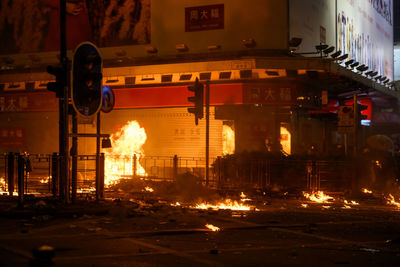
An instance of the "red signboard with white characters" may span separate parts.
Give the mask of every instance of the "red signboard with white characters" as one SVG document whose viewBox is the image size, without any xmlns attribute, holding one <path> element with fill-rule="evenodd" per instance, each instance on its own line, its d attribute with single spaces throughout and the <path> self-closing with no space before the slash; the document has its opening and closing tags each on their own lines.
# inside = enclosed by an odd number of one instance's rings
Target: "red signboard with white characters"
<svg viewBox="0 0 400 267">
<path fill-rule="evenodd" d="M 296 86 L 292 84 L 283 85 L 279 84 L 236 83 L 229 84 L 210 84 L 210 105 L 258 104 L 268 104 L 291 105 L 296 104 Z M 143 87 L 135 88 L 113 89 L 115 96 L 115 102 L 114 109 L 143 108 L 166 107 L 186 107 L 192 104 L 186 99 L 193 94 L 188 89 L 188 85 L 179 85 L 177 86 Z M 53 111 L 58 111 L 58 101 L 53 92 L 34 92 L 13 94 L 0 94 L 0 113 L 9 112 Z"/>
<path fill-rule="evenodd" d="M 224 29 L 224 4 L 218 4 L 216 5 L 212 5 L 192 7 L 185 8 L 185 30 L 186 32 L 207 30 Z"/>
<path fill-rule="evenodd" d="M 25 129 L 21 127 L 0 127 L 0 147 L 24 147 L 26 142 L 25 137 Z"/>
<path fill-rule="evenodd" d="M 0 95 L 0 112 L 15 112 L 38 111 L 54 111 L 58 109 L 58 102 L 53 92 L 35 92 L 33 93 L 26 93 L 8 94 L 4 94 Z"/>
</svg>

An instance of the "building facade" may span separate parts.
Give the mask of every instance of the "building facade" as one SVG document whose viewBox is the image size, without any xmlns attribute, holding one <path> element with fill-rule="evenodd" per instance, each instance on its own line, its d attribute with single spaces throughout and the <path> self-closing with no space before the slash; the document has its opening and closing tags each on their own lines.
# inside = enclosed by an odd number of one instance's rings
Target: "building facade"
<svg viewBox="0 0 400 267">
<path fill-rule="evenodd" d="M 81 41 L 92 41 L 99 47 L 103 60 L 103 84 L 111 87 L 115 95 L 114 111 L 101 114 L 101 129 L 103 133 L 114 134 L 129 121 L 136 120 L 146 132 L 147 138 L 143 145 L 144 155 L 164 156 L 205 157 L 205 119 L 196 126 L 192 115 L 186 111 L 191 104 L 187 98 L 192 95 L 187 89 L 197 78 L 203 83 L 209 82 L 211 111 L 210 128 L 210 157 L 223 156 L 227 127 L 235 132 L 235 152 L 254 151 L 279 151 L 289 142 L 287 153 L 304 154 L 313 146 L 320 154 L 330 155 L 338 145 L 354 146 L 351 140 L 359 140 L 361 148 L 368 136 L 379 133 L 389 135 L 395 142 L 400 128 L 400 120 L 398 110 L 398 93 L 393 84 L 393 6 L 391 0 L 378 1 L 362 0 L 284 0 L 220 1 L 208 0 L 196 1 L 127 0 L 123 1 L 80 1 L 78 15 L 67 15 L 67 42 L 69 59 L 73 57 L 73 50 Z M 53 93 L 46 90 L 46 83 L 55 78 L 46 72 L 46 66 L 58 63 L 57 1 L 27 1 L 1 7 L 0 28 L 1 44 L 0 103 L 0 152 L 52 153 L 58 150 L 58 101 Z M 360 102 L 368 106 L 366 119 L 356 132 L 338 128 L 338 107 L 351 104 L 355 94 Z M 79 138 L 79 154 L 89 154 L 95 151 L 95 139 Z M 95 118 L 81 118 L 78 131 L 82 133 L 95 132 Z M 355 134 L 361 138 L 346 138 Z"/>
</svg>

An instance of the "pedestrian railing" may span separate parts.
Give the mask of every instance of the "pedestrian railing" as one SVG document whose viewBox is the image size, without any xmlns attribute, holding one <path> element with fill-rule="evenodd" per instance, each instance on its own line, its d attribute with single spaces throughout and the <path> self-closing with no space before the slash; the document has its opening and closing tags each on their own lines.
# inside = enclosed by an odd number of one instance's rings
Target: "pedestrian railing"
<svg viewBox="0 0 400 267">
<path fill-rule="evenodd" d="M 208 186 L 220 189 L 244 189 L 279 190 L 342 191 L 350 186 L 354 173 L 351 161 L 318 160 L 260 159 L 247 159 L 227 161 L 220 157 L 216 159 L 210 159 Z M 107 187 L 110 183 L 110 178 L 125 179 L 133 179 L 138 178 L 156 181 L 175 181 L 180 176 L 184 177 L 188 174 L 198 177 L 206 185 L 206 167 L 204 158 L 147 156 L 142 157 L 138 155 L 126 156 L 105 156 L 104 161 L 99 160 L 99 170 L 96 171 L 96 155 L 77 155 L 76 166 L 76 177 L 72 173 L 69 178 L 68 188 L 76 188 L 77 197 L 93 194 L 99 190 L 105 190 L 101 185 L 104 180 Z M 20 185 L 24 194 L 50 194 L 55 196 L 59 194 L 60 178 L 60 157 L 56 154 L 35 154 L 31 155 L 10 153 L 0 155 L 0 193 L 20 192 Z M 103 178 L 96 182 L 96 176 Z M 119 168 L 119 173 L 112 172 Z M 112 164 L 118 161 L 118 166 Z M 70 158 L 71 164 L 74 159 Z"/>
</svg>

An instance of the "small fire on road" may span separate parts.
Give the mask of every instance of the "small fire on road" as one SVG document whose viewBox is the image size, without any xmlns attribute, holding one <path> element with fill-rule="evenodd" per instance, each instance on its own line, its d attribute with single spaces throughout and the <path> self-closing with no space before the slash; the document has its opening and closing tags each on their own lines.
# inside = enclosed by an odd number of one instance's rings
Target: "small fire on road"
<svg viewBox="0 0 400 267">
<path fill-rule="evenodd" d="M 219 210 L 232 210 L 249 211 L 251 208 L 251 206 L 240 203 L 234 200 L 228 199 L 226 199 L 225 202 L 220 202 L 216 204 L 202 203 L 198 204 L 192 208 L 197 209 L 201 209 L 208 210 L 206 209 Z"/>
<path fill-rule="evenodd" d="M 334 200 L 334 198 L 328 195 L 327 195 L 322 191 L 315 191 L 317 192 L 313 192 L 310 194 L 306 192 L 303 192 L 304 197 L 305 197 L 310 200 L 314 202 L 321 203 L 329 203 L 330 200 Z"/>
<path fill-rule="evenodd" d="M 389 194 L 388 198 L 387 196 L 386 199 L 388 205 L 392 205 L 397 207 L 400 208 L 400 202 L 396 201 L 396 200 L 392 194 Z"/>
<path fill-rule="evenodd" d="M 205 226 L 212 231 L 220 231 L 220 228 L 211 224 L 206 224 Z"/>
</svg>

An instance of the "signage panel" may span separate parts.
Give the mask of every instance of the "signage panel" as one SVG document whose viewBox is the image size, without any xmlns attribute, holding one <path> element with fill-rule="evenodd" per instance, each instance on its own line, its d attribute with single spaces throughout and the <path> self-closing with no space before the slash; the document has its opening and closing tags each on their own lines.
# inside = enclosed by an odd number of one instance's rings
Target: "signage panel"
<svg viewBox="0 0 400 267">
<path fill-rule="evenodd" d="M 185 31 L 187 32 L 196 31 L 207 30 L 224 29 L 224 4 L 217 4 L 219 5 L 214 5 L 191 7 L 185 8 Z"/>
<path fill-rule="evenodd" d="M 377 71 L 378 75 L 385 76 L 393 81 L 393 4 L 392 0 L 337 0 L 337 12 L 336 16 L 337 28 L 337 48 L 343 52 L 349 54 L 349 59 L 353 59 L 359 63 L 368 66 L 369 70 Z"/>
</svg>

